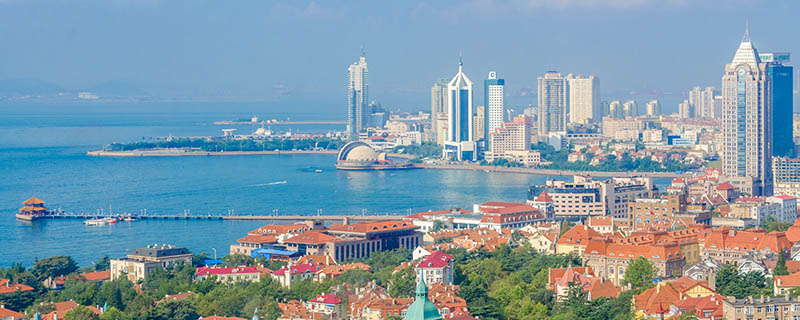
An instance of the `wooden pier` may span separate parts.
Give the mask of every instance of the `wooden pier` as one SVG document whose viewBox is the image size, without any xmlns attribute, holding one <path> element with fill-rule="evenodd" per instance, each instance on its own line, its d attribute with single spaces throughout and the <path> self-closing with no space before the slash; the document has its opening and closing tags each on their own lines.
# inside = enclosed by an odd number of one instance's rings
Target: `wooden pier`
<svg viewBox="0 0 800 320">
<path fill-rule="evenodd" d="M 116 214 L 112 215 L 102 214 L 76 213 L 55 213 L 39 216 L 38 219 L 80 219 L 85 220 L 103 218 L 132 218 L 138 220 L 248 220 L 271 221 L 303 221 L 307 220 L 320 221 L 377 221 L 398 220 L 403 219 L 403 215 L 218 215 L 186 214 Z"/>
</svg>

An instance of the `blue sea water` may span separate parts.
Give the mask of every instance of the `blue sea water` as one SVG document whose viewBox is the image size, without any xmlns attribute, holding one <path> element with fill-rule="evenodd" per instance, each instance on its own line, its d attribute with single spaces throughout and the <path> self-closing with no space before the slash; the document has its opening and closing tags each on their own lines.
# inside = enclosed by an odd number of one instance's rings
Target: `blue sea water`
<svg viewBox="0 0 800 320">
<path fill-rule="evenodd" d="M 17 262 L 29 265 L 37 259 L 57 255 L 71 255 L 82 265 L 87 265 L 105 255 L 113 257 L 124 256 L 127 250 L 155 243 L 167 243 L 187 247 L 193 252 L 227 254 L 229 245 L 249 231 L 268 223 L 261 221 L 179 221 L 147 220 L 104 226 L 85 226 L 81 220 L 44 220 L 28 223 L 15 220 L 14 215 L 23 201 L 34 195 L 46 201 L 48 206 L 74 212 L 95 212 L 99 210 L 118 212 L 138 212 L 145 209 L 153 214 L 177 214 L 188 210 L 193 214 L 224 214 L 232 210 L 237 214 L 269 215 L 277 208 L 279 214 L 315 214 L 321 209 L 323 214 L 359 214 L 364 210 L 371 214 L 406 213 L 457 207 L 471 208 L 473 204 L 491 200 L 524 201 L 528 185 L 545 181 L 544 176 L 476 171 L 420 170 L 390 172 L 341 172 L 334 169 L 334 155 L 272 155 L 216 157 L 144 157 L 132 158 L 90 157 L 85 154 L 111 142 L 126 142 L 152 137 L 194 135 L 218 135 L 222 127 L 210 125 L 213 121 L 239 119 L 257 115 L 263 118 L 284 118 L 290 115 L 259 111 L 259 106 L 251 104 L 193 103 L 180 104 L 148 103 L 126 104 L 55 105 L 0 105 L 0 259 L 0 267 Z M 339 120 L 340 114 L 291 114 L 294 120 Z M 341 130 L 342 126 L 292 126 L 293 132 L 321 132 Z M 255 130 L 255 126 L 236 126 L 241 133 Z"/>
</svg>

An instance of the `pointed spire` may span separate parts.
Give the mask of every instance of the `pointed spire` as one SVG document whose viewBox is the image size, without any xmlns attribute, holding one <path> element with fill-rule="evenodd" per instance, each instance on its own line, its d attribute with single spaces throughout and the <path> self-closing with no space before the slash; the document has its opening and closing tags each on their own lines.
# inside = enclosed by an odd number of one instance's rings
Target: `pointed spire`
<svg viewBox="0 0 800 320">
<path fill-rule="evenodd" d="M 459 60 L 458 65 L 459 63 L 459 68 L 460 70 L 463 65 L 463 61 L 461 51 L 459 54 Z"/>
<path fill-rule="evenodd" d="M 742 39 L 742 42 L 751 42 L 750 38 L 749 29 L 749 22 L 746 22 L 746 27 L 744 35 Z"/>
<path fill-rule="evenodd" d="M 365 57 L 366 55 L 366 51 L 365 46 L 362 42 L 361 49 L 361 57 Z"/>
</svg>

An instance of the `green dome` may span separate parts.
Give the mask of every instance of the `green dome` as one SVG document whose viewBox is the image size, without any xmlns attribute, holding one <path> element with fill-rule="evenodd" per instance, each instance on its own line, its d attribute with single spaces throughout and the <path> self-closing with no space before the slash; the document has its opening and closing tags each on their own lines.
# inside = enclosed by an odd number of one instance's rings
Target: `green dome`
<svg viewBox="0 0 800 320">
<path fill-rule="evenodd" d="M 416 287 L 416 296 L 414 301 L 407 310 L 404 320 L 435 320 L 442 319 L 438 309 L 428 298 L 428 289 L 423 279 L 421 278 Z"/>
</svg>

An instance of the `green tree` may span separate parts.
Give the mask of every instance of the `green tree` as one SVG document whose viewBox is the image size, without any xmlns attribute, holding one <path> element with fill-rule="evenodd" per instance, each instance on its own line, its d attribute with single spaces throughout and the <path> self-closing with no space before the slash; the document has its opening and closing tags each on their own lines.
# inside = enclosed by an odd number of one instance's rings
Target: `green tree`
<svg viewBox="0 0 800 320">
<path fill-rule="evenodd" d="M 434 222 L 433 227 L 431 231 L 432 232 L 437 232 L 442 230 L 445 228 L 445 224 L 443 221 L 437 220 L 435 221 Z"/>
<path fill-rule="evenodd" d="M 195 308 L 189 301 L 183 300 L 185 301 L 168 301 L 160 303 L 147 313 L 146 320 L 195 320 L 199 317 Z"/>
<path fill-rule="evenodd" d="M 643 256 L 632 259 L 625 271 L 624 282 L 626 284 L 630 284 L 635 288 L 641 288 L 649 286 L 655 278 L 657 273 L 656 267 L 652 265 L 652 263 Z"/>
<path fill-rule="evenodd" d="M 66 313 L 63 320 L 99 320 L 99 316 L 93 311 L 87 307 L 83 306 L 77 306 L 72 310 Z"/>
<path fill-rule="evenodd" d="M 784 250 L 781 250 L 778 256 L 775 268 L 774 269 L 774 275 L 778 276 L 779 275 L 789 275 L 788 270 L 786 265 L 785 256 L 786 254 Z"/>
<path fill-rule="evenodd" d="M 414 296 L 416 285 L 416 274 L 413 267 L 407 267 L 392 274 L 388 289 L 390 296 L 397 298 L 408 298 Z"/>
<path fill-rule="evenodd" d="M 71 257 L 65 256 L 54 256 L 37 261 L 34 265 L 33 272 L 41 281 L 50 277 L 56 277 L 69 274 L 76 271 L 78 267 L 75 261 Z"/>
<path fill-rule="evenodd" d="M 108 270 L 110 267 L 110 260 L 108 256 L 103 256 L 94 266 L 95 271 L 101 271 Z"/>
<path fill-rule="evenodd" d="M 100 315 L 99 319 L 102 320 L 127 320 L 128 318 L 125 313 L 114 307 L 110 307 L 106 310 Z"/>
</svg>

